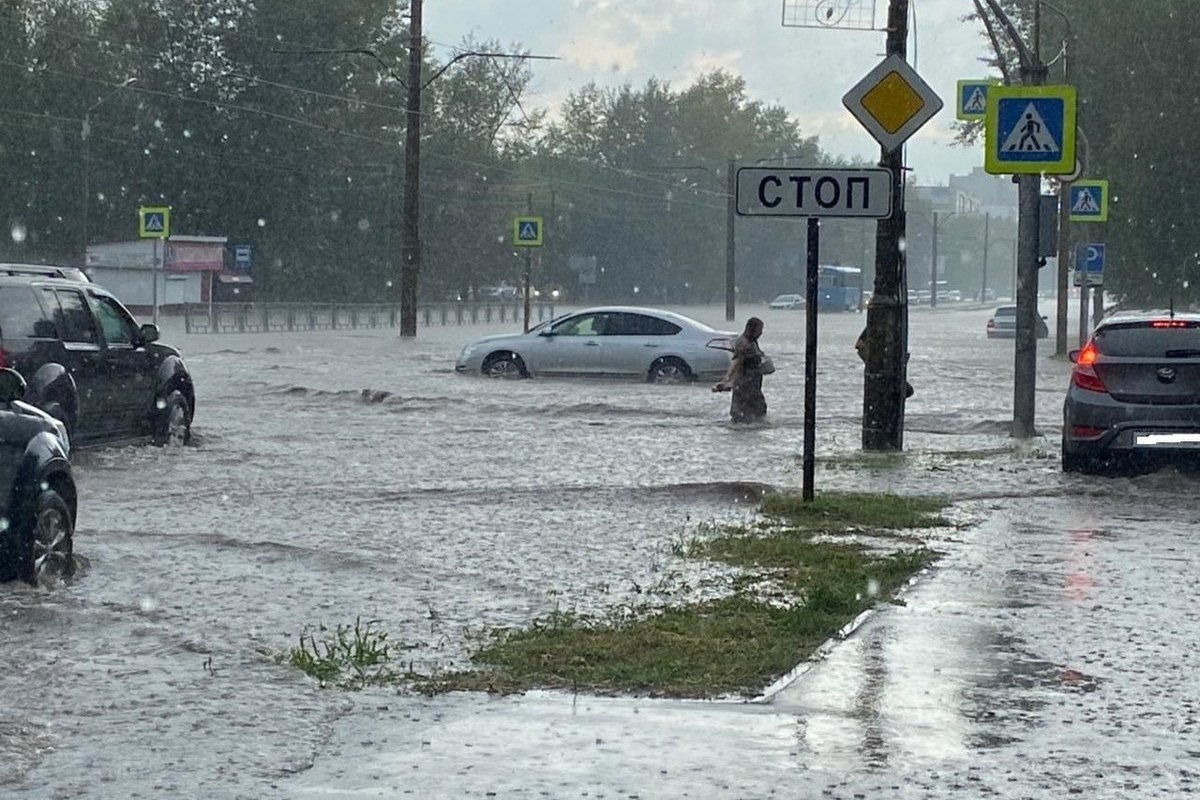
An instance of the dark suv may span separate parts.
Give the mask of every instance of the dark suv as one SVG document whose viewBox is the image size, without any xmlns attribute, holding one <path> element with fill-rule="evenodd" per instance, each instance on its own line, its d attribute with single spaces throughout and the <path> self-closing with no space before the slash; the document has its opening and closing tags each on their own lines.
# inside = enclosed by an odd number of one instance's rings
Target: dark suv
<svg viewBox="0 0 1200 800">
<path fill-rule="evenodd" d="M 1063 471 L 1095 471 L 1116 455 L 1145 454 L 1200 454 L 1200 315 L 1160 311 L 1118 312 L 1102 320 L 1084 348 L 1069 354 L 1075 365 L 1065 401 L 1062 446 Z"/>
<path fill-rule="evenodd" d="M 28 401 L 64 423 L 74 445 L 149 438 L 157 444 L 184 444 L 189 440 L 194 408 L 194 385 L 177 349 L 158 343 L 158 326 L 138 323 L 113 295 L 87 280 L 77 269 L 0 263 L 0 368 L 12 367 L 28 381 Z"/>
<path fill-rule="evenodd" d="M 69 442 L 64 425 L 44 412 L 20 401 L 27 388 L 21 375 L 10 369 L 0 369 L 0 515 L 6 524 L 0 526 L 0 581 L 20 579 L 36 585 L 47 579 L 70 576 L 74 570 L 73 539 L 77 500 L 76 489 L 68 457 Z"/>
</svg>

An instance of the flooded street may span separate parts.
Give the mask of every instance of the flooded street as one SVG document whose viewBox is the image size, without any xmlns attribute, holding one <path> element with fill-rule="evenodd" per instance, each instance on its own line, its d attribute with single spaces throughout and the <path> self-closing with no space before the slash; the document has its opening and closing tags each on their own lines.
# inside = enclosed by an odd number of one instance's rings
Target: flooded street
<svg viewBox="0 0 1200 800">
<path fill-rule="evenodd" d="M 728 425 L 728 397 L 695 387 L 569 380 L 491 381 L 453 373 L 461 345 L 500 326 L 422 328 L 416 341 L 400 341 L 394 330 L 187 337 L 169 326 L 163 340 L 181 347 L 197 385 L 196 446 L 178 450 L 112 448 L 78 453 L 80 576 L 50 591 L 0 584 L 0 794 L 7 798 L 483 797 L 500 797 L 1049 796 L 1075 791 L 1098 797 L 1176 796 L 1194 789 L 1197 681 L 1192 656 L 1195 477 L 1170 471 L 1131 479 L 1063 476 L 1057 460 L 1062 401 L 1070 364 L 1046 358 L 1053 341 L 1039 341 L 1037 426 L 1046 436 L 1018 446 L 1010 440 L 1013 343 L 984 339 L 987 310 L 913 311 L 906 454 L 869 460 L 858 456 L 863 368 L 853 348 L 865 315 L 821 316 L 817 489 L 883 490 L 950 496 L 964 525 L 933 543 L 946 557 L 897 606 L 887 608 L 771 701 L 758 704 L 677 703 L 558 695 L 405 697 L 381 690 L 350 694 L 325 689 L 277 659 L 307 630 L 375 619 L 419 671 L 462 666 L 473 636 L 560 609 L 587 612 L 668 595 L 705 568 L 673 557 L 670 547 L 699 522 L 747 516 L 754 506 L 746 484 L 800 486 L 804 313 L 770 310 L 762 343 L 779 369 L 765 381 L 769 423 L 744 430 Z M 721 308 L 680 309 L 723 329 Z"/>
</svg>

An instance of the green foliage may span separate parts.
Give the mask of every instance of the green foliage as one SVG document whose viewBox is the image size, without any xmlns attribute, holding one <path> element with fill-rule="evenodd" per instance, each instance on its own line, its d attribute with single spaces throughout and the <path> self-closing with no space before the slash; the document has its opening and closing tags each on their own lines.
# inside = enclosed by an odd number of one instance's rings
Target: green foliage
<svg viewBox="0 0 1200 800">
<path fill-rule="evenodd" d="M 331 3 L 314 0 L 199 0 L 193 4 L 144 0 L 10 0 L 0 10 L 0 169 L 9 179 L 0 202 L 0 218 L 26 235 L 0 240 L 0 258 L 80 262 L 84 243 L 130 240 L 138 204 L 170 203 L 178 234 L 222 235 L 255 246 L 255 280 L 262 299 L 382 300 L 397 297 L 406 95 L 407 32 L 396 0 Z M 466 57 L 432 80 L 441 63 L 427 61 L 422 111 L 422 294 L 435 300 L 506 280 L 514 284 L 524 265 L 507 240 L 511 217 L 530 208 L 549 219 L 536 282 L 577 295 L 580 281 L 570 267 L 571 256 L 598 256 L 602 272 L 592 297 L 650 299 L 701 300 L 723 292 L 725 185 L 727 159 L 792 156 L 791 163 L 818 163 L 824 156 L 785 109 L 752 101 L 742 78 L 718 70 L 679 90 L 659 81 L 607 91 L 591 85 L 569 96 L 555 125 L 528 100 L 531 61 Z M 740 287 L 747 298 L 794 288 L 796 249 L 786 233 L 761 221 L 743 221 L 739 226 Z M 829 225 L 825 249 L 831 261 L 868 262 L 874 239 L 866 222 Z M 521 52 L 520 44 L 467 40 L 462 50 Z M 81 136 L 85 112 L 89 122 L 86 144 Z"/>
<path fill-rule="evenodd" d="M 300 634 L 298 645 L 290 650 L 287 659 L 290 664 L 319 681 L 321 685 L 335 685 L 348 688 L 380 683 L 393 678 L 393 673 L 389 667 L 390 653 L 387 633 L 376 628 L 377 620 L 364 622 L 357 617 L 354 626 L 339 625 L 336 630 L 319 641 L 311 631 Z"/>
<path fill-rule="evenodd" d="M 1044 60 L 1052 60 L 1066 42 L 1066 54 L 1050 67 L 1048 82 L 1070 82 L 1079 88 L 1079 125 L 1086 138 L 1079 151 L 1087 163 L 1087 177 L 1109 179 L 1112 196 L 1109 222 L 1075 226 L 1075 241 L 1107 241 L 1108 249 L 1104 289 L 1133 305 L 1164 307 L 1173 300 L 1178 305 L 1200 302 L 1200 200 L 1193 189 L 1200 176 L 1200 164 L 1190 153 L 1200 101 L 1198 93 L 1180 90 L 1182 77 L 1194 74 L 1200 66 L 1200 53 L 1194 45 L 1193 33 L 1200 24 L 1200 5 L 1190 0 L 1148 0 L 1098 3 L 1093 0 L 1060 0 L 1043 4 L 1042 52 Z M 1003 0 L 1002 4 L 1016 20 L 1027 42 L 1032 42 L 1033 0 Z M 1015 53 L 1005 52 L 1016 74 Z"/>
</svg>

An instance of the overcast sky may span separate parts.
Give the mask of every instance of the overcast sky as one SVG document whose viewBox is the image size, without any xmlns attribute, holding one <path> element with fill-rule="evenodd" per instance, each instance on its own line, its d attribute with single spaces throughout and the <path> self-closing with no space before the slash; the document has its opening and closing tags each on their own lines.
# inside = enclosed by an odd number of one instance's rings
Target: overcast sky
<svg viewBox="0 0 1200 800">
<path fill-rule="evenodd" d="M 842 105 L 841 97 L 883 58 L 884 33 L 880 32 L 782 27 L 782 0 L 425 0 L 424 29 L 439 58 L 445 60 L 465 35 L 520 44 L 536 54 L 561 56 L 561 61 L 534 61 L 533 106 L 555 108 L 568 93 L 594 80 L 600 85 L 643 84 L 652 76 L 669 81 L 675 89 L 689 85 L 698 74 L 720 66 L 745 77 L 752 98 L 782 105 L 799 121 L 805 134 L 818 134 L 823 149 L 840 155 L 878 158 L 879 146 Z M 987 76 L 987 67 L 978 59 L 986 53 L 978 24 L 960 21 L 972 8 L 970 0 L 911 0 L 916 13 L 916 38 L 909 38 L 909 61 L 946 103 L 942 111 L 910 140 L 909 163 L 920 183 L 945 184 L 949 174 L 964 174 L 982 163 L 982 148 L 952 147 L 956 80 Z M 887 0 L 877 0 L 876 27 L 885 25 Z"/>
</svg>

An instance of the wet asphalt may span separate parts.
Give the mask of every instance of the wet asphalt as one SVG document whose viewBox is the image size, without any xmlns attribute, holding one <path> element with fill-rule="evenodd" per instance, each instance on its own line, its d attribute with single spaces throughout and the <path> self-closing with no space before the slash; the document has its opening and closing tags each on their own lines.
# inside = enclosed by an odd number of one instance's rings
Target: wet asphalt
<svg viewBox="0 0 1200 800">
<path fill-rule="evenodd" d="M 1195 473 L 1170 469 L 1136 477 L 1090 478 L 1060 475 L 1056 441 L 1067 364 L 1039 357 L 1038 440 L 1016 445 L 1007 437 L 1012 371 L 1012 344 L 985 340 L 983 310 L 913 313 L 912 399 L 903 457 L 856 459 L 862 371 L 851 346 L 864 320 L 856 314 L 822 317 L 817 488 L 937 493 L 953 499 L 958 528 L 930 535 L 944 557 L 906 591 L 903 606 L 885 606 L 769 698 L 754 702 L 676 702 L 549 693 L 412 697 L 377 689 L 355 694 L 328 691 L 275 660 L 304 630 L 376 618 L 419 669 L 462 666 L 472 635 L 559 609 L 598 611 L 626 601 L 670 602 L 702 584 L 707 568 L 674 559 L 670 545 L 705 520 L 747 518 L 753 509 L 742 484 L 799 485 L 804 314 L 750 310 L 766 319 L 764 345 L 780 369 L 766 381 L 769 423 L 746 431 L 726 424 L 726 399 L 701 388 L 561 381 L 495 382 L 455 375 L 451 365 L 461 343 L 498 328 L 424 328 L 416 342 L 398 342 L 393 331 L 164 337 L 181 345 L 198 383 L 197 445 L 181 451 L 115 447 L 78 454 L 80 577 L 48 591 L 0 585 L 0 795 L 7 797 L 667 797 L 1174 797 L 1191 792 L 1197 753 L 1192 658 Z M 718 308 L 691 311 L 723 328 Z"/>
</svg>

